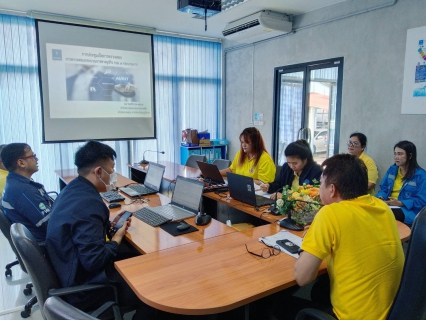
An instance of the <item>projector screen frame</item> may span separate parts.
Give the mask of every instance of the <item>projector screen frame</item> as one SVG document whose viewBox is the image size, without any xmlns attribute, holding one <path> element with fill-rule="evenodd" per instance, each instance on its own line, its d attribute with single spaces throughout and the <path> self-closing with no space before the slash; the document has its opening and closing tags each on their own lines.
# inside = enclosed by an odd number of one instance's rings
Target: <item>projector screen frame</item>
<svg viewBox="0 0 426 320">
<path fill-rule="evenodd" d="M 111 141 L 142 140 L 149 140 L 157 138 L 156 107 L 155 92 L 155 79 L 154 56 L 154 51 L 153 34 L 141 32 L 87 25 L 75 23 L 61 22 L 42 19 L 35 19 L 36 39 L 38 70 L 42 123 L 42 143 L 62 143 L 83 142 L 88 140 Z M 152 135 L 144 136 L 133 135 L 124 137 L 96 137 L 90 136 L 79 138 L 62 139 L 54 140 L 46 138 L 46 116 L 50 119 L 50 114 L 45 114 L 51 111 L 50 107 L 49 91 L 43 90 L 44 85 L 49 87 L 48 81 L 44 81 L 43 79 L 47 79 L 47 61 L 41 61 L 43 58 L 47 60 L 46 53 L 42 58 L 41 51 L 41 45 L 45 45 L 45 43 L 40 43 L 39 23 L 45 23 L 92 29 L 122 33 L 149 36 L 149 40 L 150 52 L 149 50 L 150 57 L 149 61 L 150 63 L 151 105 L 151 117 L 148 118 L 147 122 L 150 121 Z M 115 118 L 112 117 L 108 118 L 88 118 L 82 121 L 90 122 L 95 119 L 99 122 L 102 122 L 108 119 L 109 124 L 104 124 L 108 128 L 114 127 Z M 48 96 L 49 110 L 46 109 L 45 100 L 45 96 Z M 127 117 L 121 117 L 122 120 L 130 119 L 134 121 L 139 118 Z M 115 50 L 108 48 L 99 48 L 99 49 Z M 60 45 L 64 45 L 64 43 L 60 43 Z"/>
</svg>

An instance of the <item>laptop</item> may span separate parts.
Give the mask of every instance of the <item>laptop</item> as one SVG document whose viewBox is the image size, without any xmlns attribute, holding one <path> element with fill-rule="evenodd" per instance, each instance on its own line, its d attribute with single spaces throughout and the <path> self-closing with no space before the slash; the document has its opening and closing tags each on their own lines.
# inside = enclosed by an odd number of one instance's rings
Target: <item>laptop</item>
<svg viewBox="0 0 426 320">
<path fill-rule="evenodd" d="M 204 182 L 221 187 L 227 187 L 227 183 L 223 178 L 217 166 L 216 165 L 205 162 L 196 161 L 201 172 Z"/>
<path fill-rule="evenodd" d="M 145 179 L 144 184 L 128 186 L 129 187 L 123 187 L 119 188 L 119 190 L 132 197 L 138 196 L 145 195 L 155 194 L 159 192 L 164 172 L 165 172 L 165 166 L 156 163 L 150 162 L 147 173 Z"/>
<path fill-rule="evenodd" d="M 199 211 L 200 202 L 203 190 L 204 184 L 203 182 L 193 179 L 177 176 L 175 187 L 172 194 L 171 203 L 167 205 L 155 207 L 144 207 L 150 211 L 157 213 L 173 221 L 185 219 L 191 217 L 195 217 Z"/>
<path fill-rule="evenodd" d="M 254 186 L 253 178 L 228 172 L 227 173 L 228 187 L 231 198 L 253 206 L 257 208 L 261 206 L 270 205 L 274 203 L 275 201 L 256 194 Z"/>
</svg>

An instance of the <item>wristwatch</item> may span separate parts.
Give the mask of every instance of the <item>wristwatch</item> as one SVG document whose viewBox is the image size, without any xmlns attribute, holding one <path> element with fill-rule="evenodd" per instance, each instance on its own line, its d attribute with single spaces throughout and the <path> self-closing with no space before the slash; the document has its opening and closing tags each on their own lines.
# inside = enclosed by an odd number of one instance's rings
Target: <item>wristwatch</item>
<svg viewBox="0 0 426 320">
<path fill-rule="evenodd" d="M 297 252 L 299 256 L 300 256 L 300 255 L 304 250 L 301 248 L 299 248 Z"/>
</svg>

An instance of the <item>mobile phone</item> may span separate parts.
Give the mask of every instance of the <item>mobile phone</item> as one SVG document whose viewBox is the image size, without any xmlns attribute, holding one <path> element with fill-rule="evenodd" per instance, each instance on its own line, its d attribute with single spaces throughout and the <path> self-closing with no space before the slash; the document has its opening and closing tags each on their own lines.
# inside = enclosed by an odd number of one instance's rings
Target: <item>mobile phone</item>
<svg viewBox="0 0 426 320">
<path fill-rule="evenodd" d="M 125 211 L 120 218 L 112 229 L 112 232 L 115 233 L 124 225 L 124 222 L 128 220 L 132 215 L 132 213 L 128 211 Z"/>
<path fill-rule="evenodd" d="M 284 240 L 277 240 L 276 243 L 283 248 L 289 252 L 293 254 L 294 254 L 298 253 L 299 247 L 299 246 L 295 244 L 291 241 L 287 239 L 282 239 Z"/>
</svg>

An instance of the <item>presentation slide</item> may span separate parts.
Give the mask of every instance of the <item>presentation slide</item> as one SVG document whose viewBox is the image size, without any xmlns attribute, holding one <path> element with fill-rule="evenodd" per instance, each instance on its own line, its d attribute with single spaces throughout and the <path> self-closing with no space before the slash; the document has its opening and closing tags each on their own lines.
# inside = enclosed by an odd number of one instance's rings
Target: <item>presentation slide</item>
<svg viewBox="0 0 426 320">
<path fill-rule="evenodd" d="M 44 142 L 79 141 L 90 139 L 105 140 L 138 139 L 155 139 L 155 119 L 153 73 L 152 36 L 144 34 L 42 21 L 36 21 L 40 68 L 40 80 L 42 91 Z"/>
<path fill-rule="evenodd" d="M 51 118 L 86 118 L 127 117 L 131 116 L 140 117 L 151 117 L 150 85 L 151 81 L 150 67 L 151 63 L 149 54 L 140 52 L 133 52 L 117 50 L 82 47 L 46 43 L 48 78 L 53 85 L 49 89 L 50 112 Z"/>
</svg>

